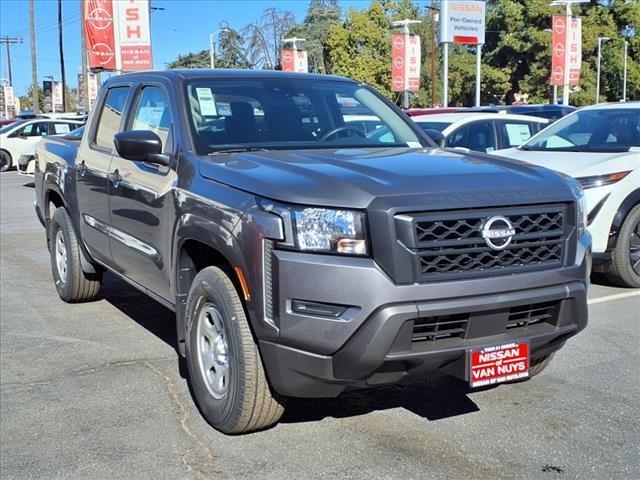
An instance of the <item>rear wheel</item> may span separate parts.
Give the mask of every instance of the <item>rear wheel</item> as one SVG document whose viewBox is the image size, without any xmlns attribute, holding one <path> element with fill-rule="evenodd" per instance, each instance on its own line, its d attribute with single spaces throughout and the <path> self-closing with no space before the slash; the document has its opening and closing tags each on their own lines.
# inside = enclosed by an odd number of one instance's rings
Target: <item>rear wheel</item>
<svg viewBox="0 0 640 480">
<path fill-rule="evenodd" d="M 218 430 L 230 434 L 245 433 L 266 428 L 276 423 L 284 411 L 283 400 L 271 390 L 267 381 L 258 349 L 251 333 L 241 300 L 230 278 L 220 268 L 208 267 L 198 273 L 189 292 L 186 315 L 186 350 L 190 384 L 196 401 L 205 419 Z"/>
<path fill-rule="evenodd" d="M 8 151 L 2 150 L 0 150 L 0 172 L 4 172 L 8 170 L 12 167 L 12 158 Z"/>
<path fill-rule="evenodd" d="M 97 297 L 100 290 L 102 278 L 102 272 L 90 274 L 83 271 L 80 258 L 81 254 L 80 247 L 67 211 L 63 208 L 57 208 L 54 213 L 48 227 L 48 233 L 52 271 L 56 287 L 60 298 L 66 302 L 73 303 L 91 301 Z"/>
<path fill-rule="evenodd" d="M 611 263 L 607 272 L 607 277 L 611 282 L 624 287 L 629 287 L 636 288 L 640 287 L 640 205 L 636 205 L 627 216 L 620 230 L 616 245 L 612 253 L 612 258 Z"/>
</svg>

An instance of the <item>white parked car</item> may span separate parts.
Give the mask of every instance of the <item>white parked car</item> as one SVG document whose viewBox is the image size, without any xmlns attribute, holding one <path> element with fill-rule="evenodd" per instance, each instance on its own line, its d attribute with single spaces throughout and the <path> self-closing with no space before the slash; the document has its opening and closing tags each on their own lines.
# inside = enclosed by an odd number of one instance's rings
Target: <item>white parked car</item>
<svg viewBox="0 0 640 480">
<path fill-rule="evenodd" d="M 500 149 L 519 146 L 547 125 L 549 120 L 535 116 L 498 113 L 461 112 L 412 116 L 412 120 L 426 132 L 429 130 L 441 132 L 444 136 L 444 146 L 454 148 L 490 153 Z"/>
<path fill-rule="evenodd" d="M 494 154 L 554 169 L 577 179 L 584 191 L 588 229 L 593 237 L 594 270 L 606 272 L 610 280 L 617 284 L 630 287 L 640 287 L 640 102 L 601 104 L 583 108 L 563 117 L 520 147 L 499 151 Z"/>
<path fill-rule="evenodd" d="M 53 119 L 35 118 L 26 120 L 18 120 L 0 129 L 0 171 L 6 171 L 13 167 L 18 167 L 20 160 L 25 161 L 32 157 L 35 151 L 35 147 L 42 136 L 51 135 L 65 135 L 83 125 L 82 121 L 63 119 Z"/>
</svg>

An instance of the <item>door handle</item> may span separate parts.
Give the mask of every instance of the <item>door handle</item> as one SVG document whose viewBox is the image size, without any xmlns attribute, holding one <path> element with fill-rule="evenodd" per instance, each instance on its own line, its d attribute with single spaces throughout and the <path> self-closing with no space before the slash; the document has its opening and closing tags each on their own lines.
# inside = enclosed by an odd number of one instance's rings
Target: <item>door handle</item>
<svg viewBox="0 0 640 480">
<path fill-rule="evenodd" d="M 77 166 L 77 170 L 80 176 L 84 176 L 84 175 L 86 172 L 87 168 L 84 160 Z"/>
<path fill-rule="evenodd" d="M 109 179 L 112 183 L 115 188 L 117 188 L 119 184 L 122 180 L 122 176 L 120 174 L 118 169 L 115 169 L 115 170 L 109 173 L 108 176 Z"/>
</svg>

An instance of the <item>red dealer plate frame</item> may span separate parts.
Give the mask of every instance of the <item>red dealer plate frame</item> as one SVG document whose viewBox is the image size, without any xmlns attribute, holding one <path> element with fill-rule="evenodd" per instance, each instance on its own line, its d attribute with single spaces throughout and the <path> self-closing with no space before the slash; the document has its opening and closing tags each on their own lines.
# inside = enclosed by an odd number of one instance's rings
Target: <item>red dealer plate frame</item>
<svg viewBox="0 0 640 480">
<path fill-rule="evenodd" d="M 530 357 L 529 342 L 513 342 L 500 345 L 495 345 L 469 350 L 467 358 L 467 369 L 470 386 L 474 388 L 488 386 L 529 377 Z"/>
</svg>

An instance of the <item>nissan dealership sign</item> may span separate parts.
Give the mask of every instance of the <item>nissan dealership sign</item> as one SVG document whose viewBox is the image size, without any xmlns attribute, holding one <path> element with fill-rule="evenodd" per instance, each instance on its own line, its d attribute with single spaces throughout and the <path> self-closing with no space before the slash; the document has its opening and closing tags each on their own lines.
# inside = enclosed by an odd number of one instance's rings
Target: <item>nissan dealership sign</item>
<svg viewBox="0 0 640 480">
<path fill-rule="evenodd" d="M 455 1 L 443 0 L 441 8 L 441 43 L 476 44 L 485 44 L 485 1 Z"/>
</svg>

